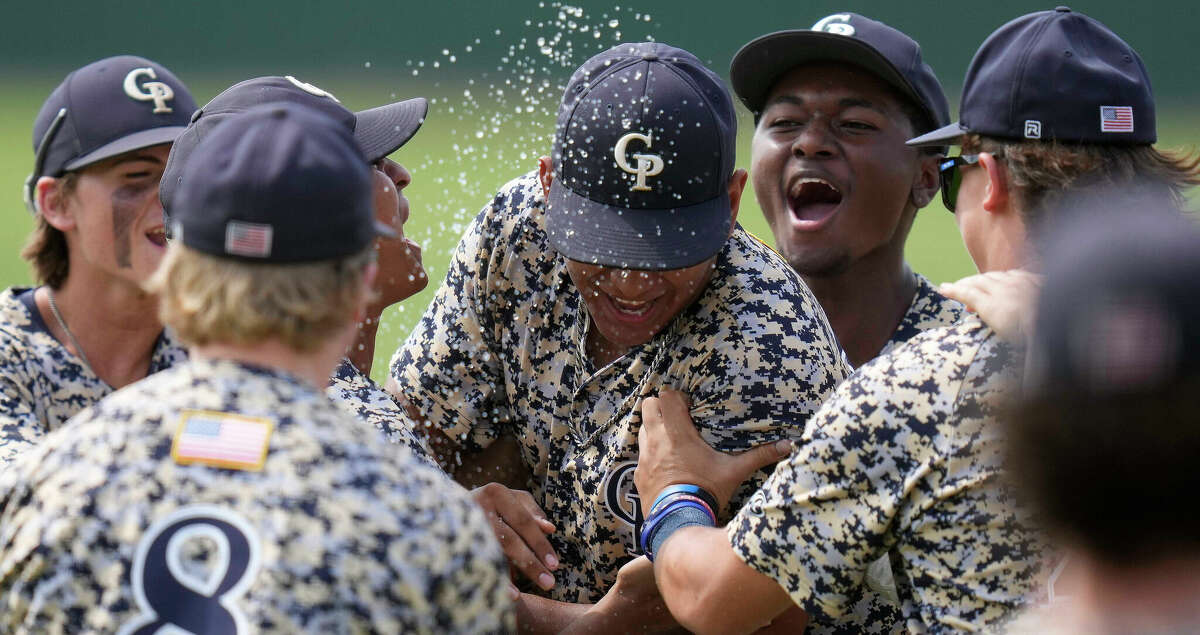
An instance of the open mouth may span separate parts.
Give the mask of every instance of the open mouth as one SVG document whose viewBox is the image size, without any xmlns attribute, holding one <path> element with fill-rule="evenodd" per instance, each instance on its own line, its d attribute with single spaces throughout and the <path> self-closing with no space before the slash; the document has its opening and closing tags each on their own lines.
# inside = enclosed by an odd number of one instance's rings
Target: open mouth
<svg viewBox="0 0 1200 635">
<path fill-rule="evenodd" d="M 149 231 L 145 234 L 148 240 L 157 246 L 161 247 L 165 247 L 167 243 L 164 227 L 159 227 Z"/>
<path fill-rule="evenodd" d="M 792 186 L 788 196 L 788 206 L 794 218 L 804 222 L 818 222 L 830 217 L 842 201 L 842 193 L 833 185 L 824 179 L 807 177 L 799 180 Z"/>
<path fill-rule="evenodd" d="M 613 296 L 609 296 L 612 306 L 619 317 L 636 320 L 644 317 L 650 312 L 654 305 L 654 300 L 642 301 L 632 301 L 620 299 Z"/>
</svg>

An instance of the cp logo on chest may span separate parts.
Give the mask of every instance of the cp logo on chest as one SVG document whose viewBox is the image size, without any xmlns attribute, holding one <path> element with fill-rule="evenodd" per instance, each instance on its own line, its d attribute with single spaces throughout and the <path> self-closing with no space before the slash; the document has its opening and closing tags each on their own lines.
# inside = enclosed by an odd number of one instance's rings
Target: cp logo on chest
<svg viewBox="0 0 1200 635">
<path fill-rule="evenodd" d="M 640 532 L 643 519 L 639 496 L 634 483 L 634 472 L 638 464 L 633 461 L 620 462 L 606 474 L 602 487 L 605 505 L 611 514 L 630 527 L 633 550 L 627 550 L 630 555 L 641 555 Z"/>
<path fill-rule="evenodd" d="M 174 91 L 168 84 L 158 81 L 146 81 L 139 83 L 139 79 L 144 77 L 153 80 L 157 79 L 155 71 L 152 67 L 135 68 L 127 74 L 123 83 L 124 92 L 130 97 L 139 101 L 153 101 L 155 106 L 152 113 L 170 113 L 173 109 L 166 103 L 174 99 Z"/>
<path fill-rule="evenodd" d="M 633 141 L 639 141 L 644 144 L 646 149 L 650 149 L 652 145 L 652 138 L 646 134 L 632 132 L 625 135 L 618 140 L 614 148 L 614 155 L 618 167 L 625 172 L 636 176 L 635 183 L 631 191 L 652 191 L 646 183 L 647 177 L 658 176 L 665 166 L 661 156 L 643 153 L 628 155 L 628 145 Z M 635 164 L 629 162 L 630 157 L 634 160 Z"/>
</svg>

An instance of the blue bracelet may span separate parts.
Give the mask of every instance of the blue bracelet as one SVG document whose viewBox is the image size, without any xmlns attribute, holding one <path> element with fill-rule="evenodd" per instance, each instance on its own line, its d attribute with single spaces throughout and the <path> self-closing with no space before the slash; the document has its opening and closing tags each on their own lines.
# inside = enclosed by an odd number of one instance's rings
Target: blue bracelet
<svg viewBox="0 0 1200 635">
<path fill-rule="evenodd" d="M 690 500 L 674 500 L 665 505 L 661 510 L 646 519 L 641 534 L 641 542 L 645 553 L 650 560 L 654 561 L 654 555 L 674 532 L 684 527 L 696 525 L 711 527 L 716 525 L 716 519 L 703 503 Z"/>
<path fill-rule="evenodd" d="M 666 496 L 677 493 L 684 493 L 693 495 L 705 501 L 713 511 L 714 514 L 720 513 L 719 505 L 714 495 L 700 487 L 696 485 L 688 484 L 675 484 L 666 487 L 660 491 L 650 508 L 650 514 L 653 515 L 656 509 Z"/>
</svg>

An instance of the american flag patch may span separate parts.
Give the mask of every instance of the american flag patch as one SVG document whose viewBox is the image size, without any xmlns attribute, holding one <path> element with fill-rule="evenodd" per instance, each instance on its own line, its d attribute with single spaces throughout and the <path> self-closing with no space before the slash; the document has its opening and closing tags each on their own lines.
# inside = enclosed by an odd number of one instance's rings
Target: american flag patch
<svg viewBox="0 0 1200 635">
<path fill-rule="evenodd" d="M 251 223 L 238 221 L 230 221 L 226 227 L 225 250 L 227 254 L 248 257 L 266 257 L 270 255 L 272 246 L 273 229 L 272 225 Z"/>
<path fill-rule="evenodd" d="M 184 410 L 172 445 L 172 458 L 179 464 L 200 463 L 224 468 L 256 471 L 261 469 L 266 459 L 273 423 L 268 419 L 217 412 Z"/>
<path fill-rule="evenodd" d="M 1134 128 L 1133 113 L 1132 107 L 1126 106 L 1101 106 L 1100 110 L 1101 132 L 1133 132 Z"/>
</svg>

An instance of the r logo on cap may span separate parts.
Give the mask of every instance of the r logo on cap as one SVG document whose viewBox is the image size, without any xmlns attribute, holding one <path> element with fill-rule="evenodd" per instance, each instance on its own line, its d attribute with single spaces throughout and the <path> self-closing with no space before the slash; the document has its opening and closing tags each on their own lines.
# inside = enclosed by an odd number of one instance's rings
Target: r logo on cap
<svg viewBox="0 0 1200 635">
<path fill-rule="evenodd" d="M 153 101 L 155 105 L 152 113 L 170 113 L 174 110 L 166 104 L 175 98 L 174 92 L 170 85 L 159 81 L 147 81 L 139 85 L 137 80 L 144 75 L 152 80 L 157 79 L 156 73 L 152 67 L 143 67 L 134 69 L 127 74 L 123 84 L 124 92 L 130 97 L 139 101 Z"/>
<path fill-rule="evenodd" d="M 852 16 L 847 13 L 841 13 L 828 16 L 820 20 L 812 26 L 811 31 L 823 31 L 845 36 L 853 36 L 857 30 L 848 22 Z"/>
<path fill-rule="evenodd" d="M 659 175 L 662 171 L 664 166 L 663 159 L 659 155 L 645 154 L 635 154 L 631 157 L 637 161 L 636 167 L 629 164 L 627 157 L 627 146 L 630 142 L 635 140 L 643 142 L 647 149 L 651 148 L 652 142 L 650 135 L 632 132 L 625 135 L 618 140 L 614 148 L 615 159 L 618 166 L 625 172 L 636 175 L 636 181 L 631 191 L 651 191 L 650 187 L 646 185 L 646 177 Z"/>
</svg>

